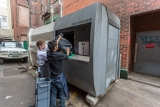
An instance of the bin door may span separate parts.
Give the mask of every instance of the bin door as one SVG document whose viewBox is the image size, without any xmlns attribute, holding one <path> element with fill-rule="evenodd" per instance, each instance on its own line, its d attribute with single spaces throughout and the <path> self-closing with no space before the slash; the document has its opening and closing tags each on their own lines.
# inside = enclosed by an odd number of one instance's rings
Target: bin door
<svg viewBox="0 0 160 107">
<path fill-rule="evenodd" d="M 108 45 L 108 49 L 107 64 L 107 69 L 106 78 L 107 76 L 106 81 L 106 89 L 113 80 L 114 82 L 117 76 L 117 73 L 119 69 L 118 70 L 118 65 L 116 65 L 120 63 L 118 63 L 119 59 L 118 60 L 119 52 L 119 48 L 118 44 L 119 46 L 119 40 L 118 42 L 119 38 L 119 29 L 111 25 L 109 25 L 109 30 Z"/>
</svg>

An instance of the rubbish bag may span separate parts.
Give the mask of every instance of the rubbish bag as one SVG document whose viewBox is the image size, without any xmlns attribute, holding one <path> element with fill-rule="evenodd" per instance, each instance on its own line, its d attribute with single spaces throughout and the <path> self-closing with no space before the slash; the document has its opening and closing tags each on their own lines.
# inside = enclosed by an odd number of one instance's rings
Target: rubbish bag
<svg viewBox="0 0 160 107">
<path fill-rule="evenodd" d="M 61 51 L 66 52 L 66 48 L 69 47 L 70 49 L 70 56 L 73 52 L 73 46 L 72 45 L 67 39 L 63 38 L 63 35 L 58 44 L 58 51 Z M 59 36 L 58 36 L 54 39 L 57 40 Z"/>
</svg>

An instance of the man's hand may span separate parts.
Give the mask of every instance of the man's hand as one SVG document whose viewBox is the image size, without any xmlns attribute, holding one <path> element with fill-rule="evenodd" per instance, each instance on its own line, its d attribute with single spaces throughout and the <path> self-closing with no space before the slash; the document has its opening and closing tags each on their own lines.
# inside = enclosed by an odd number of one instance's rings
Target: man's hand
<svg viewBox="0 0 160 107">
<path fill-rule="evenodd" d="M 62 37 L 61 35 L 60 35 L 57 40 L 57 45 Z"/>
<path fill-rule="evenodd" d="M 62 37 L 60 34 L 58 38 L 60 40 Z"/>
<path fill-rule="evenodd" d="M 66 51 L 66 52 L 69 57 L 70 50 L 69 46 L 68 48 L 67 46 Z"/>
</svg>

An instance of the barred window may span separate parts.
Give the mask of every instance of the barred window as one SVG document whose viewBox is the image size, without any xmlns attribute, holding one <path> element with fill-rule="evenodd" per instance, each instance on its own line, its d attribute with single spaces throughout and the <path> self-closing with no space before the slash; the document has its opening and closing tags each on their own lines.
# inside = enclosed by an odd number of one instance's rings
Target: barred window
<svg viewBox="0 0 160 107">
<path fill-rule="evenodd" d="M 8 27 L 7 16 L 0 15 L 0 28 L 7 28 Z"/>
<path fill-rule="evenodd" d="M 6 16 L 2 16 L 2 22 L 7 22 L 7 17 Z"/>
</svg>

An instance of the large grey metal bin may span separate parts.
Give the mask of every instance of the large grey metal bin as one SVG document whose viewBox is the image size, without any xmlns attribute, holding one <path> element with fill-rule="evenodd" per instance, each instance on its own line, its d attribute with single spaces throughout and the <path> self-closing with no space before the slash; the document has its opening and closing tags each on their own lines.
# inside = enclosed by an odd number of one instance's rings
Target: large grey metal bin
<svg viewBox="0 0 160 107">
<path fill-rule="evenodd" d="M 63 33 L 64 35 L 63 37 L 67 39 L 72 44 L 73 48 L 74 55 L 73 57 L 63 61 L 63 70 L 65 74 L 68 83 L 69 83 L 85 91 L 95 97 L 97 97 L 100 95 L 105 93 L 110 84 L 116 80 L 119 76 L 119 41 L 120 23 L 120 19 L 104 5 L 100 3 L 96 3 L 82 9 L 58 19 L 55 21 L 54 32 L 54 37 L 56 37 L 59 33 Z"/>
<path fill-rule="evenodd" d="M 50 94 L 51 84 L 51 80 L 48 78 L 37 78 L 36 83 L 36 107 L 50 107 Z"/>
</svg>

